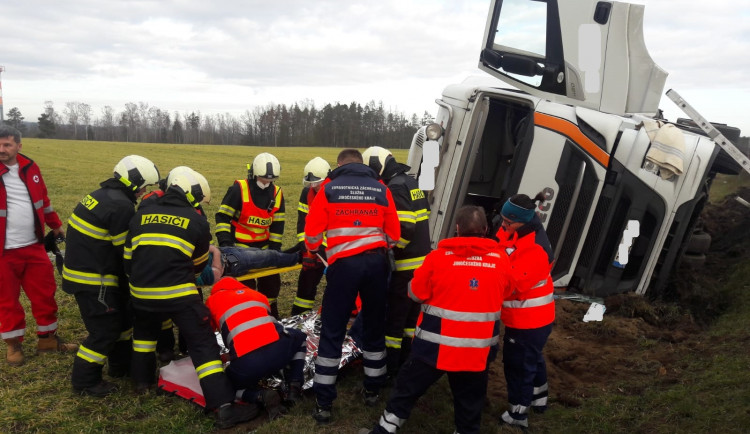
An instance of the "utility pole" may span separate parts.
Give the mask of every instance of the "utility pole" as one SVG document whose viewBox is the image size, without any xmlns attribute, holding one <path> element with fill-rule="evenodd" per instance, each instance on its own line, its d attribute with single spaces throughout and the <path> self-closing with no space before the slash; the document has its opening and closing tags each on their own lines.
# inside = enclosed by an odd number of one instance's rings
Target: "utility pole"
<svg viewBox="0 0 750 434">
<path fill-rule="evenodd" d="M 4 122 L 3 100 L 2 95 L 2 81 L 1 76 L 3 71 L 5 71 L 5 67 L 0 65 L 0 124 L 3 124 Z"/>
</svg>

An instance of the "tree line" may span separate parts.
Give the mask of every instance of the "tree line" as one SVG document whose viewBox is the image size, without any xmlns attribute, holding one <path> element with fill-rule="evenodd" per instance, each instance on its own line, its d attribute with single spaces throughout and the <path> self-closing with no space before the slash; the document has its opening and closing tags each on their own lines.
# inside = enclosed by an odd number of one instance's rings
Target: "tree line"
<svg viewBox="0 0 750 434">
<path fill-rule="evenodd" d="M 16 106 L 9 111 L 5 122 L 23 131 L 26 136 L 61 139 L 159 143 L 243 145 L 274 147 L 310 146 L 363 148 L 376 145 L 393 148 L 408 148 L 416 129 L 433 121 L 433 117 L 426 110 L 421 118 L 414 114 L 407 119 L 403 113 L 386 110 L 381 102 L 371 101 L 363 106 L 357 102 L 328 104 L 318 109 L 310 99 L 290 105 L 274 104 L 256 107 L 237 116 L 230 114 L 201 114 L 200 110 L 188 113 L 170 112 L 144 102 L 128 102 L 120 112 L 106 105 L 96 118 L 89 104 L 74 101 L 66 103 L 60 112 L 51 101 L 46 101 L 37 122 L 24 122 L 24 117 Z"/>
</svg>

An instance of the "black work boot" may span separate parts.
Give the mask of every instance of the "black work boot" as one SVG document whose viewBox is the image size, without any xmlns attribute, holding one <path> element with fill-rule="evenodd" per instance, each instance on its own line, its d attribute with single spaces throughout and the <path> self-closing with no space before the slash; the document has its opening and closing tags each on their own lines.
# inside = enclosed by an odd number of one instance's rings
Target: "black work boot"
<svg viewBox="0 0 750 434">
<path fill-rule="evenodd" d="M 287 407 L 292 407 L 302 400 L 302 386 L 300 382 L 294 381 L 289 383 L 289 387 L 284 403 Z"/>
<path fill-rule="evenodd" d="M 319 425 L 327 425 L 331 420 L 331 407 L 329 406 L 327 407 L 321 406 L 316 403 L 316 405 L 311 416 L 316 420 Z"/>
<path fill-rule="evenodd" d="M 226 403 L 216 410 L 215 422 L 214 423 L 217 429 L 224 429 L 232 427 L 240 423 L 246 422 L 258 416 L 258 406 L 255 404 L 246 405 L 230 403 Z"/>
<path fill-rule="evenodd" d="M 73 388 L 74 392 L 78 394 L 96 397 L 105 397 L 113 393 L 118 390 L 118 386 L 116 384 L 103 380 L 93 386 L 80 388 Z"/>
<path fill-rule="evenodd" d="M 281 404 L 282 400 L 280 395 L 276 390 L 264 389 L 259 392 L 257 400 L 257 404 L 261 407 L 265 409 L 269 417 L 269 420 L 273 420 L 279 417 L 285 413 L 287 409 Z"/>
<path fill-rule="evenodd" d="M 379 400 L 379 394 L 376 392 L 370 391 L 364 388 L 360 391 L 363 397 L 364 404 L 369 407 L 373 407 L 377 405 Z"/>
</svg>

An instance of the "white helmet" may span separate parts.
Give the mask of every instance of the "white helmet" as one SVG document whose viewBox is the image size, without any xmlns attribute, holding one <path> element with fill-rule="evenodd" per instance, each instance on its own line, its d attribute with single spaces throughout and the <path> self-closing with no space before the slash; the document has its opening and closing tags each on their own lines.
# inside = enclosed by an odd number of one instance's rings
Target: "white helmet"
<svg viewBox="0 0 750 434">
<path fill-rule="evenodd" d="M 167 180 L 167 187 L 170 188 L 173 186 L 179 187 L 181 191 L 185 193 L 186 196 L 193 206 L 201 204 L 208 204 L 211 199 L 211 195 L 210 188 L 206 179 L 203 175 L 186 166 L 178 166 L 170 171 Z"/>
<path fill-rule="evenodd" d="M 315 157 L 307 163 L 304 169 L 305 176 L 303 178 L 303 184 L 306 188 L 313 184 L 321 182 L 327 177 L 331 170 L 329 163 L 321 157 Z"/>
<path fill-rule="evenodd" d="M 364 164 L 367 165 L 378 173 L 378 175 L 382 175 L 388 161 L 394 158 L 391 152 L 384 148 L 377 146 L 372 146 L 365 150 L 362 155 Z"/>
<path fill-rule="evenodd" d="M 272 154 L 264 152 L 256 156 L 252 164 L 252 168 L 251 177 L 255 176 L 267 179 L 273 180 L 278 178 L 280 174 L 280 164 L 278 159 Z"/>
<path fill-rule="evenodd" d="M 150 185 L 157 184 L 159 180 L 160 176 L 159 172 L 155 164 L 146 158 L 138 155 L 130 155 L 121 159 L 114 168 L 113 174 L 114 178 L 118 179 L 133 191 L 136 192 L 145 186 Z"/>
</svg>

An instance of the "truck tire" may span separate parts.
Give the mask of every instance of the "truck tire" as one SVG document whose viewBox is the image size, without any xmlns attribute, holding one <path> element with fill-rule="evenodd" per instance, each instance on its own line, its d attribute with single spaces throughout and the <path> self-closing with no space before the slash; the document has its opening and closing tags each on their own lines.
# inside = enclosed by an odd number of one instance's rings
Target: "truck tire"
<svg viewBox="0 0 750 434">
<path fill-rule="evenodd" d="M 708 252 L 711 244 L 711 237 L 708 233 L 701 231 L 695 232 L 690 236 L 685 249 L 685 253 L 704 254 Z"/>
<path fill-rule="evenodd" d="M 706 258 L 705 254 L 701 253 L 696 254 L 694 253 L 685 253 L 682 257 L 681 261 L 680 266 L 684 268 L 697 269 L 703 268 L 705 264 Z"/>
</svg>

